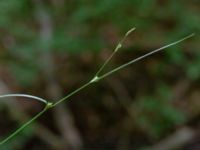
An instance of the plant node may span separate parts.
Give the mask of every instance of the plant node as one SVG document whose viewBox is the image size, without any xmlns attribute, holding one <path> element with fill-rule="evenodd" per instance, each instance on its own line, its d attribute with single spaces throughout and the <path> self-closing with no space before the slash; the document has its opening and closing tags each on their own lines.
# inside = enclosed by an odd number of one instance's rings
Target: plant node
<svg viewBox="0 0 200 150">
<path fill-rule="evenodd" d="M 89 82 L 91 83 L 98 82 L 100 78 L 97 76 L 96 76 Z"/>
<path fill-rule="evenodd" d="M 52 102 L 48 102 L 46 106 L 47 109 L 52 108 L 54 106 Z"/>
</svg>

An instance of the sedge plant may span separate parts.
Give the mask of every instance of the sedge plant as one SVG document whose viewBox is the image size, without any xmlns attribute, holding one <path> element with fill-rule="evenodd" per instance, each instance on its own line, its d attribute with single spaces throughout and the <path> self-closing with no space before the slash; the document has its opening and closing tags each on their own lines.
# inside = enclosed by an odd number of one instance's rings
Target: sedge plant
<svg viewBox="0 0 200 150">
<path fill-rule="evenodd" d="M 17 97 L 24 97 L 31 100 L 35 100 L 45 104 L 45 105 L 42 111 L 37 114 L 28 121 L 25 123 L 15 131 L 12 133 L 10 135 L 0 142 L 0 145 L 2 145 L 9 141 L 10 140 L 25 128 L 35 121 L 37 119 L 46 112 L 50 109 L 52 109 L 65 101 L 69 100 L 69 98 L 76 94 L 87 87 L 95 83 L 100 81 L 109 76 L 126 67 L 147 57 L 151 55 L 161 51 L 167 48 L 177 44 L 190 38 L 194 36 L 194 33 L 184 37 L 184 38 L 181 39 L 166 45 L 143 55 L 126 63 L 125 63 L 120 66 L 113 69 L 112 70 L 105 73 L 101 74 L 104 69 L 116 53 L 121 49 L 123 44 L 125 40 L 135 29 L 136 28 L 133 28 L 128 31 L 117 45 L 114 50 L 111 54 L 106 60 L 90 81 L 86 82 L 85 84 L 78 88 L 73 91 L 66 96 L 59 100 L 54 103 L 46 100 L 42 98 L 36 96 L 24 94 L 14 94 L 0 95 L 0 98 Z"/>
</svg>

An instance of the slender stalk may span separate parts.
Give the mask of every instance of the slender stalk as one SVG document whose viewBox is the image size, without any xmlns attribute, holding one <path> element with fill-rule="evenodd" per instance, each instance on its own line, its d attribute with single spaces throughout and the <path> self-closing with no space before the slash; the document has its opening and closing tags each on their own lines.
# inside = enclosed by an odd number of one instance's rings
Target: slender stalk
<svg viewBox="0 0 200 150">
<path fill-rule="evenodd" d="M 0 145 L 2 145 L 6 143 L 8 141 L 15 136 L 25 128 L 33 122 L 43 114 L 50 108 L 51 108 L 51 103 L 47 103 L 47 104 L 44 109 L 40 112 L 27 122 L 24 124 L 14 132 L 11 134 L 6 138 L 2 141 L 1 140 Z"/>
<path fill-rule="evenodd" d="M 53 108 L 54 107 L 60 103 L 71 97 L 73 95 L 77 93 L 91 84 L 98 81 L 99 77 L 98 77 L 100 73 L 110 61 L 116 53 L 122 46 L 122 45 L 127 37 L 137 28 L 133 27 L 135 28 L 131 28 L 125 35 L 117 45 L 113 52 L 106 60 L 97 72 L 92 80 L 88 82 L 79 88 L 69 94 L 65 97 L 61 99 L 55 103 L 53 104 Z"/>
<path fill-rule="evenodd" d="M 117 45 L 113 52 L 106 60 L 97 72 L 92 80 L 88 82 L 79 88 L 69 94 L 65 97 L 59 100 L 55 103 L 53 104 L 53 108 L 54 107 L 60 103 L 64 101 L 72 96 L 77 93 L 91 84 L 98 81 L 99 77 L 98 77 L 100 73 L 110 61 L 116 53 L 122 46 L 122 45 L 125 40 L 136 28 L 131 28 L 125 35 Z"/>
<path fill-rule="evenodd" d="M 48 102 L 44 99 L 36 96 L 24 94 L 7 94 L 5 95 L 0 95 L 0 98 L 4 98 L 13 97 L 23 97 L 33 99 L 44 103 L 47 104 Z"/>
<path fill-rule="evenodd" d="M 133 27 L 135 28 L 131 28 L 125 35 L 117 45 L 113 52 L 112 53 L 109 57 L 109 58 L 106 59 L 106 60 L 97 72 L 95 76 L 98 77 L 100 73 L 110 61 L 117 52 L 122 46 L 122 45 L 127 37 L 137 28 Z"/>
<path fill-rule="evenodd" d="M 66 100 L 72 96 L 77 93 L 91 84 L 91 82 L 89 82 L 85 84 L 79 88 L 69 94 L 65 97 L 61 99 L 54 103 L 52 107 L 54 107 L 62 102 Z"/>
<path fill-rule="evenodd" d="M 190 35 L 183 38 L 182 39 L 167 45 L 152 51 L 133 60 L 126 63 L 114 69 L 109 72 L 108 72 L 103 75 L 99 77 L 99 81 L 100 80 L 120 70 L 132 64 L 145 58 L 149 56 L 165 49 L 172 46 L 177 44 L 189 38 L 190 38 L 195 35 L 194 33 Z"/>
<path fill-rule="evenodd" d="M 75 94 L 92 84 L 92 83 L 97 82 L 100 80 L 105 79 L 103 78 L 107 77 L 112 74 L 130 65 L 147 57 L 153 54 L 163 50 L 167 48 L 177 44 L 187 39 L 192 37 L 193 35 L 194 37 L 194 33 L 181 39 L 177 41 L 170 44 L 166 45 L 162 47 L 152 51 L 133 60 L 122 65 L 104 74 L 98 77 L 97 74 L 104 68 L 107 63 L 104 63 L 104 64 L 93 78 L 90 82 L 88 82 L 79 88 L 69 94 L 65 97 L 59 100 L 55 103 L 53 104 L 53 108 L 54 107 L 59 104 L 66 100 Z M 112 52 L 111 57 L 109 57 L 106 61 L 106 62 L 110 62 L 109 61 L 115 53 L 113 53 Z M 129 33 L 130 33 L 131 29 L 129 32 L 126 33 Z M 127 35 L 129 34 L 126 34 L 125 38 Z M 123 37 L 123 39 L 122 42 L 124 39 Z"/>
</svg>

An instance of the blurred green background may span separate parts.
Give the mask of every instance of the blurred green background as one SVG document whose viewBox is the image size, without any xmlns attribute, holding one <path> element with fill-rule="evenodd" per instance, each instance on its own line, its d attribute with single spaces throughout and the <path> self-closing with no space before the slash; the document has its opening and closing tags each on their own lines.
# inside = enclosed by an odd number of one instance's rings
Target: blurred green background
<svg viewBox="0 0 200 150">
<path fill-rule="evenodd" d="M 154 55 L 107 78 L 103 81 L 78 93 L 69 100 L 41 117 L 37 122 L 4 145 L 0 149 L 11 150 L 45 150 L 68 150 L 105 150 L 140 150 L 148 148 L 156 150 L 162 140 L 163 148 L 169 146 L 165 138 L 181 141 L 175 133 L 183 132 L 186 127 L 190 132 L 196 134 L 190 138 L 184 133 L 188 139 L 167 149 L 188 150 L 200 150 L 199 146 L 200 102 L 200 53 L 199 49 L 200 13 L 200 0 L 182 0 L 178 1 L 170 0 L 86 0 L 17 0 L 0 0 L 0 94 L 13 93 L 24 93 L 39 96 L 55 102 L 93 77 L 98 68 L 111 53 L 119 41 L 130 28 L 134 27 L 138 29 L 125 41 L 123 49 L 119 51 L 107 68 L 111 69 L 152 50 L 179 39 L 191 33 L 196 33 L 195 37 L 158 54 Z M 10 133 L 29 118 L 41 110 L 43 106 L 33 101 L 20 100 L 16 99 L 6 100 L 0 100 L 0 135 L 1 139 Z"/>
</svg>

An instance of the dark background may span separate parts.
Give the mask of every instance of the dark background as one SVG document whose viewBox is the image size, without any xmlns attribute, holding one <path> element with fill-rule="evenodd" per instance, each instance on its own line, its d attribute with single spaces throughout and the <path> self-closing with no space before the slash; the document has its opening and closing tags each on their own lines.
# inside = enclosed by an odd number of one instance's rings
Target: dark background
<svg viewBox="0 0 200 150">
<path fill-rule="evenodd" d="M 107 71 L 139 56 L 192 33 L 196 33 L 195 37 L 180 44 L 172 47 L 161 53 L 156 54 L 124 69 L 107 78 L 94 86 L 88 87 L 54 109 L 47 112 L 33 124 L 0 148 L 7 150 L 81 150 L 108 150 L 143 150 L 147 148 L 154 150 L 200 150 L 200 144 L 200 53 L 199 49 L 200 13 L 200 0 L 194 0 L 98 0 L 0 0 L 0 94 L 15 93 L 24 93 L 39 96 L 54 102 L 66 95 L 91 79 L 100 66 L 112 52 L 118 42 L 130 28 L 137 27 L 136 31 L 127 38 L 123 47 L 108 65 Z M 23 98 L 10 99 L 0 99 L 0 135 L 2 139 L 9 134 L 32 116 L 42 110 L 44 106 L 34 101 L 27 101 Z"/>
</svg>

